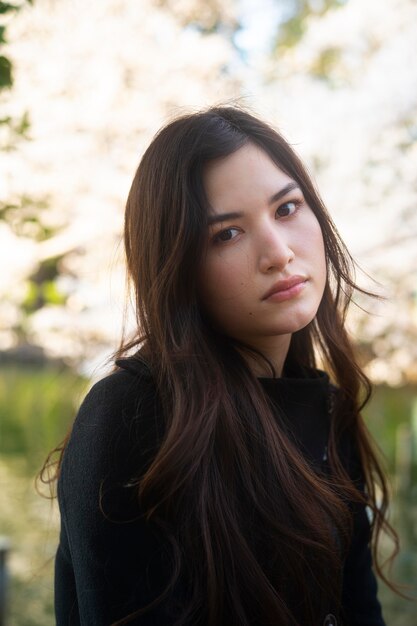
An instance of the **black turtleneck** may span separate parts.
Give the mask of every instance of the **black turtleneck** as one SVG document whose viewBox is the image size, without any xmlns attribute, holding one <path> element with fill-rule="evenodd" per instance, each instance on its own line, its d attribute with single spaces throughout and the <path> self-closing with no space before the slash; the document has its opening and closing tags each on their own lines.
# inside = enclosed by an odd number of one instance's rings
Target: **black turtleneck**
<svg viewBox="0 0 417 626">
<path fill-rule="evenodd" d="M 162 436 L 160 409 L 154 384 L 146 369 L 134 359 L 122 359 L 117 362 L 120 369 L 93 385 L 79 409 L 63 459 L 58 485 L 58 498 L 61 515 L 61 534 L 55 562 L 55 605 L 57 625 L 109 626 L 114 621 L 148 603 L 164 588 L 169 576 L 168 558 L 161 537 L 140 515 L 133 489 L 126 488 L 132 476 L 145 469 L 155 454 L 155 441 Z M 329 423 L 329 380 L 326 373 L 318 371 L 284 372 L 282 379 L 258 378 L 277 412 L 277 418 L 314 467 L 320 469 L 326 464 Z M 380 608 L 369 546 L 369 522 L 364 508 L 356 509 L 352 545 L 344 567 L 343 606 L 347 621 L 325 621 L 329 616 L 323 614 L 323 623 L 336 626 L 384 626 Z M 170 626 L 172 622 L 162 606 L 130 623 L 142 626 Z"/>
<path fill-rule="evenodd" d="M 297 372 L 297 376 L 284 376 L 280 378 L 259 378 L 260 383 L 270 399 L 276 407 L 277 415 L 288 434 L 293 438 L 309 460 L 317 467 L 321 466 L 327 455 L 327 443 L 329 428 L 329 378 L 325 372 L 317 370 L 313 371 Z"/>
</svg>

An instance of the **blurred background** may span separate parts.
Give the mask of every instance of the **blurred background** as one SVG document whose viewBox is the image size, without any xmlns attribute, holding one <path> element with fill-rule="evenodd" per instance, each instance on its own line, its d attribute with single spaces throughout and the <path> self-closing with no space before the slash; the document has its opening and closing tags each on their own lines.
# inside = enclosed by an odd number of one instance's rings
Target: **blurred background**
<svg viewBox="0 0 417 626">
<path fill-rule="evenodd" d="M 36 494 L 33 480 L 47 453 L 63 438 L 88 387 L 106 373 L 105 360 L 116 347 L 121 332 L 125 287 L 121 234 L 125 199 L 141 154 L 156 130 L 174 115 L 216 103 L 242 103 L 276 126 L 304 159 L 336 223 L 360 267 L 358 282 L 384 297 L 378 300 L 358 298 L 348 322 L 376 391 L 366 410 L 366 421 L 384 455 L 394 498 L 389 517 L 401 536 L 402 550 L 392 573 L 395 580 L 415 586 L 417 578 L 417 42 L 417 4 L 415 0 L 93 0 L 14 0 L 0 3 L 0 536 L 0 553 L 8 562 L 7 626 L 53 626 L 53 560 L 59 535 L 56 504 Z M 416 604 L 400 599 L 380 582 L 380 594 L 388 626 L 417 626 Z"/>
</svg>

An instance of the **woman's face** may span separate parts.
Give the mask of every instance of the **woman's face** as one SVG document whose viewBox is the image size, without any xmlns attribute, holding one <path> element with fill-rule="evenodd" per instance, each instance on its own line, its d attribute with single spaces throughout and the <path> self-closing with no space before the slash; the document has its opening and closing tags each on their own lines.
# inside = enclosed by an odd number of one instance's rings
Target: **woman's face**
<svg viewBox="0 0 417 626">
<path fill-rule="evenodd" d="M 204 171 L 204 184 L 210 206 L 209 227 L 206 253 L 199 278 L 199 295 L 204 308 L 216 326 L 223 332 L 271 355 L 274 349 L 287 350 L 292 333 L 305 327 L 315 316 L 322 297 L 326 281 L 326 266 L 324 246 L 321 229 L 315 215 L 305 201 L 297 183 L 278 168 L 264 151 L 252 144 L 246 144 L 230 156 L 210 162 Z"/>
</svg>

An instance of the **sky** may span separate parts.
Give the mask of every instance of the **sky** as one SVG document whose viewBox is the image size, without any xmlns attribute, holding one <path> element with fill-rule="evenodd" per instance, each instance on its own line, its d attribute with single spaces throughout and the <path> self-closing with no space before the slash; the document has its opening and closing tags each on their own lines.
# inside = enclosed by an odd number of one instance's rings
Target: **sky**
<svg viewBox="0 0 417 626">
<path fill-rule="evenodd" d="M 235 34 L 235 42 L 238 48 L 242 49 L 246 58 L 255 57 L 268 51 L 272 39 L 276 32 L 279 22 L 283 19 L 285 12 L 276 0 L 241 0 L 240 5 L 240 20 L 243 27 Z"/>
</svg>

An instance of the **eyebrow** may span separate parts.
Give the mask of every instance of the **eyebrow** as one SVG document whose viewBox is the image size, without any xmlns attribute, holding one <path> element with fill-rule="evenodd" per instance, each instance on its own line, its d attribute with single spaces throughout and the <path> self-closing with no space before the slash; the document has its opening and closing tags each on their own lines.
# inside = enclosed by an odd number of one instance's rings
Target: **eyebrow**
<svg viewBox="0 0 417 626">
<path fill-rule="evenodd" d="M 268 205 L 272 205 L 282 197 L 289 193 L 291 191 L 295 189 L 300 189 L 298 184 L 294 181 L 293 181 L 289 183 L 279 191 L 269 198 Z"/>
<path fill-rule="evenodd" d="M 243 212 L 229 212 L 229 213 L 210 215 L 208 218 L 208 225 L 210 226 L 219 222 L 231 220 L 243 217 Z M 278 201 L 280 198 L 286 195 L 291 191 L 295 189 L 299 189 L 299 185 L 293 180 L 280 190 L 271 196 L 268 201 L 268 205 L 271 205 Z"/>
</svg>

